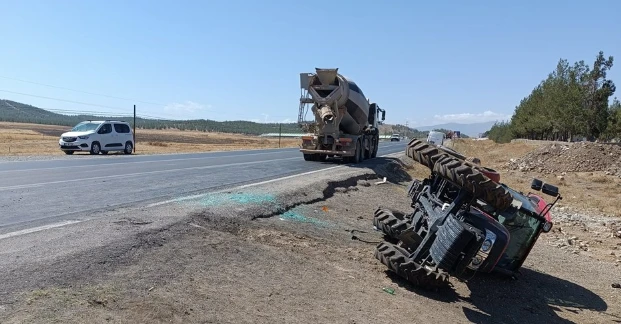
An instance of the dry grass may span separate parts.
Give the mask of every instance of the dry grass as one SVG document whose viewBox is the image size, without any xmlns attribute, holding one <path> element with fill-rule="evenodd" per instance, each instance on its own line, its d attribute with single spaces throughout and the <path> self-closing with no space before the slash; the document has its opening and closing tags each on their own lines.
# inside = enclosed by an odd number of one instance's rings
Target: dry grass
<svg viewBox="0 0 621 324">
<path fill-rule="evenodd" d="M 247 136 L 235 134 L 172 130 L 155 130 L 137 129 L 136 134 L 136 154 L 181 153 L 219 151 L 250 149 L 279 148 L 278 138 L 263 138 L 255 136 Z M 59 135 L 71 128 L 62 126 L 0 122 L 0 155 L 64 155 L 58 147 Z M 300 139 L 282 138 L 280 147 L 298 147 Z"/>
<path fill-rule="evenodd" d="M 569 172 L 563 175 L 559 174 L 552 175 L 535 172 L 522 172 L 507 169 L 506 164 L 512 158 L 519 158 L 538 147 L 538 145 L 531 143 L 517 143 L 497 144 L 489 140 L 479 141 L 460 139 L 448 145 L 464 155 L 478 157 L 483 165 L 494 169 L 501 173 L 501 181 L 511 187 L 524 192 L 532 191 L 529 186 L 533 178 L 537 178 L 558 186 L 563 197 L 558 206 L 568 206 L 589 211 L 595 211 L 609 215 L 621 216 L 621 179 L 611 175 L 607 175 L 602 172 Z M 420 178 L 428 176 L 430 170 L 418 165 L 408 171 L 413 177 Z"/>
</svg>

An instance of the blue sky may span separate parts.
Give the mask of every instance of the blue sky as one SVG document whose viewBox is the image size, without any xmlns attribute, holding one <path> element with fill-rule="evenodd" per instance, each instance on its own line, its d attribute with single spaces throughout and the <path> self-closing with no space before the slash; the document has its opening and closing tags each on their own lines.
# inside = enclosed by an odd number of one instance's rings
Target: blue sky
<svg viewBox="0 0 621 324">
<path fill-rule="evenodd" d="M 174 118 L 202 118 L 218 120 L 296 121 L 299 93 L 299 72 L 313 72 L 315 67 L 338 67 L 341 72 L 355 80 L 369 98 L 386 110 L 387 122 L 431 125 L 448 122 L 468 123 L 508 118 L 522 98 L 553 69 L 561 57 L 570 61 L 585 60 L 590 66 L 599 50 L 615 57 L 617 65 L 621 65 L 621 0 L 603 0 L 594 5 L 584 1 L 478 1 L 475 5 L 459 1 L 434 2 L 345 0 L 341 1 L 286 1 L 282 0 L 244 1 L 99 1 L 22 0 L 3 2 L 0 23 L 0 97 L 51 109 L 131 113 L 133 103 L 137 104 L 138 114 Z M 621 67 L 615 65 L 609 75 L 621 89 Z"/>
</svg>

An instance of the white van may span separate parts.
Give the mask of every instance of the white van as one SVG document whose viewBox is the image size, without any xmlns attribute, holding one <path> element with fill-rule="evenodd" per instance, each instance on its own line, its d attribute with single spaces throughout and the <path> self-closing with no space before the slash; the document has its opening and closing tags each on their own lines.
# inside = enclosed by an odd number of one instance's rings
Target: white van
<svg viewBox="0 0 621 324">
<path fill-rule="evenodd" d="M 133 133 L 129 123 L 122 121 L 107 120 L 103 121 L 85 121 L 78 124 L 69 132 L 63 133 L 59 140 L 59 147 L 65 154 L 70 155 L 77 151 L 87 151 L 94 155 L 100 154 L 106 154 L 110 151 L 122 151 L 126 154 L 131 154 L 134 146 Z"/>
<path fill-rule="evenodd" d="M 443 143 L 445 138 L 445 134 L 442 132 L 434 131 L 430 131 L 427 138 L 427 142 L 431 144 L 439 145 L 443 145 Z"/>
</svg>

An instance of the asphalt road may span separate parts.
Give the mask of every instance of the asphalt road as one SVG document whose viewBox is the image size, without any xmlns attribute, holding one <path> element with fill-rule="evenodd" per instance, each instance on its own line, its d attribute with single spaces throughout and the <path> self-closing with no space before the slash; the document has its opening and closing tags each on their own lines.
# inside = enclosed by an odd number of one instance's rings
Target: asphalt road
<svg viewBox="0 0 621 324">
<path fill-rule="evenodd" d="M 80 156 L 59 160 L 8 162 L 0 163 L 0 234 L 66 220 L 83 218 L 92 212 L 135 205 L 155 203 L 184 196 L 269 180 L 336 166 L 338 162 L 314 162 L 304 161 L 298 149 L 271 149 L 265 150 L 235 151 L 191 154 L 108 156 L 84 157 Z M 405 142 L 382 142 L 377 157 L 404 151 Z M 363 167 L 373 160 L 362 163 L 354 167 Z"/>
</svg>

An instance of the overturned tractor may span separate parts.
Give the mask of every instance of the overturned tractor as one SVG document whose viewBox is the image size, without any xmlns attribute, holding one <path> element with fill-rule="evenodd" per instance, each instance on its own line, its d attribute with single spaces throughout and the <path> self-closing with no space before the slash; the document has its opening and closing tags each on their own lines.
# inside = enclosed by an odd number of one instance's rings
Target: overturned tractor
<svg viewBox="0 0 621 324">
<path fill-rule="evenodd" d="M 384 233 L 384 241 L 376 247 L 375 256 L 390 269 L 413 284 L 425 288 L 441 287 L 449 284 L 450 275 L 464 281 L 470 278 L 477 272 L 496 272 L 514 277 L 542 232 L 549 232 L 552 226 L 550 210 L 561 197 L 556 187 L 536 179 L 531 184 L 532 189 L 554 197 L 554 201 L 548 204 L 542 197 L 534 193 L 524 194 L 508 187 L 500 182 L 500 176 L 495 170 L 483 167 L 478 163 L 448 148 L 427 143 L 414 139 L 408 145 L 405 152 L 408 157 L 430 169 L 430 176 L 421 181 L 415 179 L 409 186 L 408 193 L 413 211 L 405 216 L 382 208 L 376 210 L 373 223 L 376 228 Z"/>
</svg>

